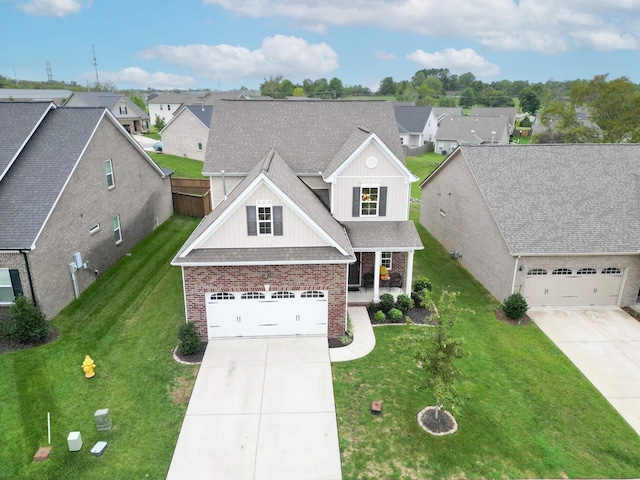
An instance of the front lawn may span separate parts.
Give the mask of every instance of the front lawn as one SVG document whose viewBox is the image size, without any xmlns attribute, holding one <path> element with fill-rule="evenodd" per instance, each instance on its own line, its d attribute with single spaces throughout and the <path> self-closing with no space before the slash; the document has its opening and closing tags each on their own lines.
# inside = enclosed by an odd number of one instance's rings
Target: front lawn
<svg viewBox="0 0 640 480">
<path fill-rule="evenodd" d="M 465 376 L 462 390 L 466 400 L 457 417 L 459 429 L 455 435 L 434 438 L 419 427 L 416 416 L 423 407 L 434 404 L 432 394 L 422 388 L 422 372 L 396 342 L 404 326 L 375 327 L 376 347 L 372 353 L 358 361 L 332 364 L 344 480 L 443 478 L 615 478 L 640 477 L 640 438 L 599 393 L 534 324 L 515 326 L 496 320 L 493 311 L 499 304 L 419 223 L 418 229 L 425 247 L 415 255 L 414 278 L 427 275 L 434 285 L 435 298 L 444 288 L 461 292 L 458 304 L 476 312 L 464 315 L 455 328 L 455 333 L 465 338 L 465 347 L 471 354 L 460 363 Z M 407 158 L 408 167 L 423 180 L 435 165 L 427 166 L 425 156 Z M 383 400 L 383 415 L 374 417 L 369 411 L 372 400 Z M 417 223 L 419 204 L 412 204 L 411 216 Z"/>
<path fill-rule="evenodd" d="M 52 324 L 59 332 L 59 338 L 53 343 L 0 356 L 0 439 L 0 479 L 114 479 L 137 478 L 164 479 L 168 469 L 197 369 L 175 363 L 170 352 L 177 342 L 177 327 L 185 321 L 180 268 L 169 266 L 171 259 L 198 223 L 197 219 L 175 216 L 164 223 L 52 320 Z M 32 458 L 38 448 L 47 444 L 47 412 L 51 412 L 51 424 L 53 453 L 46 462 L 33 463 Z M 114 427 L 112 431 L 97 433 L 93 416 L 99 408 L 109 408 Z M 67 435 L 76 430 L 81 432 L 84 444 L 81 452 L 68 452 Z M 81 365 L 87 353 L 94 359 L 96 376 L 85 380 Z M 88 452 L 98 440 L 108 441 L 108 446 L 102 458 L 93 456 Z"/>
<path fill-rule="evenodd" d="M 196 160 L 162 153 L 152 152 L 147 152 L 152 159 L 160 166 L 173 170 L 174 172 L 173 176 L 176 178 L 209 178 L 202 175 L 203 162 Z"/>
</svg>

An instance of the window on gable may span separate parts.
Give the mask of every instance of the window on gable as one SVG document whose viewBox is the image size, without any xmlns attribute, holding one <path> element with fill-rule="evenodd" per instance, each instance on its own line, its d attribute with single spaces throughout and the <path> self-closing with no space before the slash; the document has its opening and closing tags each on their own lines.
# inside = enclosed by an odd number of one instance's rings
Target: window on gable
<svg viewBox="0 0 640 480">
<path fill-rule="evenodd" d="M 377 216 L 378 212 L 379 188 L 376 186 L 362 186 L 361 189 L 360 216 Z"/>
<path fill-rule="evenodd" d="M 114 237 L 116 244 L 118 244 L 122 242 L 122 235 L 120 221 L 119 215 L 116 215 L 113 219 L 113 225 Z"/>
<path fill-rule="evenodd" d="M 121 105 L 120 107 L 119 105 L 119 113 L 122 114 L 127 114 L 127 106 L 125 106 Z"/>
<path fill-rule="evenodd" d="M 604 268 L 601 273 L 607 275 L 614 275 L 621 274 L 621 270 L 620 268 L 612 267 L 606 267 L 608 268 Z"/>
<path fill-rule="evenodd" d="M 22 287 L 18 270 L 5 268 L 0 268 L 0 304 L 13 303 L 16 297 L 23 294 Z"/>
<path fill-rule="evenodd" d="M 105 170 L 108 188 L 111 189 L 115 187 L 115 183 L 113 169 L 112 161 L 113 160 L 109 159 L 104 162 L 105 164 Z"/>
<path fill-rule="evenodd" d="M 282 206 L 272 206 L 270 201 L 258 201 L 256 205 L 246 206 L 247 224 L 247 231 L 249 236 L 271 236 L 269 235 L 279 236 L 283 235 L 283 219 Z"/>
<path fill-rule="evenodd" d="M 381 265 L 386 267 L 389 271 L 392 267 L 392 252 L 382 252 L 381 255 Z"/>
</svg>

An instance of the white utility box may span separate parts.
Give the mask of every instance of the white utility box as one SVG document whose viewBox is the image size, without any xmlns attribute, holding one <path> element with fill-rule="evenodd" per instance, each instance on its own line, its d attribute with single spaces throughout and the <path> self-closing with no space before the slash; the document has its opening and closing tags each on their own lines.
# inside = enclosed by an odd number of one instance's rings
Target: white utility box
<svg viewBox="0 0 640 480">
<path fill-rule="evenodd" d="M 81 450 L 83 444 L 81 434 L 79 431 L 74 431 L 69 433 L 67 440 L 68 442 L 69 451 L 77 451 Z"/>
</svg>

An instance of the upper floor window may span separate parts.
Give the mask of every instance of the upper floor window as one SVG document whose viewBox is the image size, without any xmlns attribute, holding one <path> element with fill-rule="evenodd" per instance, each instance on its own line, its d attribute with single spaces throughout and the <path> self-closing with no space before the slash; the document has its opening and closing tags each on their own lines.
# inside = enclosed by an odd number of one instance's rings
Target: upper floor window
<svg viewBox="0 0 640 480">
<path fill-rule="evenodd" d="M 368 217 L 385 216 L 386 212 L 387 187 L 370 184 L 363 184 L 358 187 L 353 187 L 353 193 L 352 216 L 355 217 L 364 216 Z"/>
<path fill-rule="evenodd" d="M 127 106 L 122 105 L 120 106 L 119 107 L 119 113 L 122 114 L 127 114 Z"/>
<path fill-rule="evenodd" d="M 116 215 L 113 219 L 113 225 L 114 237 L 116 244 L 118 244 L 122 242 L 122 235 L 120 221 L 119 215 Z"/>
<path fill-rule="evenodd" d="M 279 236 L 283 235 L 283 225 L 282 206 L 272 206 L 269 201 L 258 202 L 258 205 L 246 206 L 247 224 L 247 231 L 249 236 Z"/>
<path fill-rule="evenodd" d="M 381 265 L 386 267 L 387 269 L 391 270 L 392 266 L 392 252 L 382 252 L 381 257 Z"/>
<path fill-rule="evenodd" d="M 0 268 L 0 304 L 7 303 L 13 303 L 16 297 L 23 294 L 19 273 L 19 271 L 14 269 Z"/>
<path fill-rule="evenodd" d="M 112 160 L 110 159 L 104 162 L 105 166 L 105 170 L 108 188 L 111 189 L 115 187 L 115 183 L 113 169 Z"/>
<path fill-rule="evenodd" d="M 379 191 L 379 187 L 361 187 L 361 201 L 360 210 L 361 216 L 377 216 L 378 209 Z"/>
</svg>

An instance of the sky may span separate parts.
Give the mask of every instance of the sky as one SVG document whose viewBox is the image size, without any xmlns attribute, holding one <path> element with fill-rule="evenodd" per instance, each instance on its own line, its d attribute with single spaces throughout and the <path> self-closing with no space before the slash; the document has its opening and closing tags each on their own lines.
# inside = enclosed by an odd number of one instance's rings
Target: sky
<svg viewBox="0 0 640 480">
<path fill-rule="evenodd" d="M 376 92 L 383 78 L 392 77 L 395 81 L 408 80 L 422 68 L 448 68 L 452 74 L 472 73 L 483 82 L 502 80 L 538 82 L 588 79 L 607 73 L 610 79 L 624 76 L 640 84 L 640 0 L 166 0 L 0 0 L 0 74 L 12 78 L 47 81 L 47 61 L 54 79 L 90 85 L 97 81 L 93 55 L 94 48 L 99 81 L 115 84 L 119 88 L 146 89 L 200 89 L 226 90 L 244 87 L 255 90 L 267 78 L 280 75 L 298 84 L 305 79 L 338 78 L 346 85 L 362 85 Z"/>
</svg>

